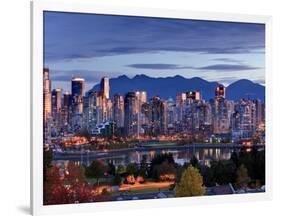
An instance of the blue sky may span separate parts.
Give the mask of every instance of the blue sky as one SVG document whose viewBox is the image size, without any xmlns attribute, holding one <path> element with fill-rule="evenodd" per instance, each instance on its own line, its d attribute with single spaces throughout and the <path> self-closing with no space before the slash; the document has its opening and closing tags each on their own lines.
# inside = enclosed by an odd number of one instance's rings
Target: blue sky
<svg viewBox="0 0 281 216">
<path fill-rule="evenodd" d="M 117 77 L 124 74 L 131 78 L 138 74 L 145 74 L 152 77 L 163 77 L 179 75 L 187 78 L 200 77 L 209 81 L 217 81 L 227 85 L 240 79 L 245 78 L 264 85 L 265 73 L 265 26 L 261 24 L 240 23 L 171 19 L 117 16 L 72 13 L 44 12 L 44 65 L 51 69 L 52 88 L 60 87 L 66 90 L 70 90 L 70 81 L 72 76 L 80 76 L 86 78 L 86 88 L 89 89 L 104 76 Z"/>
</svg>

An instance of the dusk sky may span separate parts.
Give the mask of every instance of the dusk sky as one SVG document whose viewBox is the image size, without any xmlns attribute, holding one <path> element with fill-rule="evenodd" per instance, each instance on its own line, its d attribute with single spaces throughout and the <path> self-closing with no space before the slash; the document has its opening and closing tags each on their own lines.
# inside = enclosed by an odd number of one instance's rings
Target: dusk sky
<svg viewBox="0 0 281 216">
<path fill-rule="evenodd" d="M 137 74 L 143 74 L 153 77 L 163 77 L 179 75 L 187 78 L 200 77 L 209 81 L 216 81 L 228 85 L 240 79 L 248 79 L 264 85 L 265 73 L 265 26 L 261 24 L 239 23 L 206 21 L 134 17 L 52 12 L 45 12 L 44 19 L 45 27 L 44 40 L 44 65 L 50 68 L 53 89 L 59 87 L 69 91 L 71 76 L 79 76 L 86 79 L 86 88 L 89 89 L 104 76 L 115 77 L 122 75 L 133 77 Z"/>
</svg>

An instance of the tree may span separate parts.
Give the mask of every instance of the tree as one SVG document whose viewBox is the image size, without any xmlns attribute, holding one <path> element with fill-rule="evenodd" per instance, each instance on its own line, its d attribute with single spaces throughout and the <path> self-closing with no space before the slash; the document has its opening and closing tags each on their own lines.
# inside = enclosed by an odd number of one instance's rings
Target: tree
<svg viewBox="0 0 281 216">
<path fill-rule="evenodd" d="M 122 179 L 120 175 L 120 174 L 117 173 L 114 177 L 113 180 L 113 185 L 120 185 L 122 183 Z"/>
<path fill-rule="evenodd" d="M 109 162 L 108 165 L 108 169 L 107 173 L 110 175 L 114 176 L 116 174 L 116 170 L 115 165 L 111 162 Z"/>
<path fill-rule="evenodd" d="M 183 197 L 196 196 L 200 196 L 204 195 L 205 191 L 205 187 L 203 185 L 203 179 L 199 172 L 199 170 L 191 165 L 183 172 L 180 182 L 176 185 L 175 191 L 176 197 Z"/>
<path fill-rule="evenodd" d="M 245 167 L 243 163 L 238 169 L 236 173 L 237 175 L 236 183 L 239 188 L 243 188 L 247 187 L 248 182 L 249 184 L 250 178 L 248 175 L 248 171 L 246 167 Z"/>
<path fill-rule="evenodd" d="M 124 166 L 122 165 L 118 165 L 116 173 L 117 171 L 118 174 L 122 174 L 126 171 Z"/>
<path fill-rule="evenodd" d="M 235 152 L 232 152 L 231 156 L 230 160 L 231 159 L 236 166 L 238 166 L 239 159 L 238 154 L 238 153 L 234 151 Z"/>
<path fill-rule="evenodd" d="M 236 166 L 232 160 L 221 160 L 219 161 L 215 161 L 211 162 L 211 167 L 214 181 L 219 184 L 222 185 L 235 182 L 235 176 Z"/>
<path fill-rule="evenodd" d="M 142 178 L 147 178 L 148 176 L 149 169 L 148 167 L 147 160 L 147 156 L 145 155 L 143 155 L 142 158 L 140 165 L 139 176 L 144 177 Z"/>
<path fill-rule="evenodd" d="M 133 163 L 131 163 L 127 165 L 126 170 L 127 174 L 136 176 L 138 171 L 138 167 L 137 164 Z"/>
<path fill-rule="evenodd" d="M 190 164 L 194 167 L 199 168 L 199 162 L 195 155 L 194 154 L 190 160 Z"/>
<path fill-rule="evenodd" d="M 176 169 L 174 165 L 169 163 L 166 161 L 163 162 L 163 163 L 159 165 L 154 168 L 155 169 L 154 171 L 156 174 L 158 180 L 163 181 L 174 181 L 176 178 Z"/>
<path fill-rule="evenodd" d="M 154 171 L 158 168 L 154 168 L 160 165 L 164 162 L 166 161 L 169 164 L 175 164 L 175 162 L 172 154 L 170 153 L 165 153 L 163 154 L 159 154 L 154 157 L 151 161 L 150 167 L 150 171 L 149 173 L 150 177 L 155 178 L 153 179 L 157 179 L 157 173 Z"/>
<path fill-rule="evenodd" d="M 92 178 L 96 178 L 97 182 L 98 186 L 99 184 L 99 179 L 103 177 L 104 177 L 105 173 L 107 170 L 107 168 L 102 161 L 98 160 L 94 160 L 89 167 L 86 168 L 85 173 L 86 176 Z"/>
<path fill-rule="evenodd" d="M 63 204 L 76 203 L 91 202 L 92 200 L 91 188 L 85 180 L 81 167 L 76 165 L 73 163 L 69 163 L 67 167 L 61 168 L 54 166 L 47 169 L 46 174 L 46 180 L 44 183 L 43 188 L 44 190 L 43 201 L 45 205 L 56 204 Z"/>
<path fill-rule="evenodd" d="M 203 177 L 203 181 L 205 186 L 207 187 L 211 187 L 216 185 L 216 182 L 214 177 L 214 173 L 213 169 L 207 166 L 201 166 L 200 168 L 200 172 Z"/>
<path fill-rule="evenodd" d="M 51 163 L 53 158 L 53 155 L 52 150 L 50 150 L 44 149 L 43 154 L 43 180 L 46 181 L 46 179 L 47 169 L 51 167 Z"/>
</svg>

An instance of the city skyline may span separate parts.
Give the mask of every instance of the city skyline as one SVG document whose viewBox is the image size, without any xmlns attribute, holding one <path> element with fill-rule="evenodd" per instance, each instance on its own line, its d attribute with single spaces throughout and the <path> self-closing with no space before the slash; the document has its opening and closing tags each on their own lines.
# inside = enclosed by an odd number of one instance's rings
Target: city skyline
<svg viewBox="0 0 281 216">
<path fill-rule="evenodd" d="M 44 15 L 44 45 L 43 92 L 43 205 L 49 205 L 147 199 L 253 193 L 265 193 L 266 105 L 265 101 L 264 64 L 265 53 L 264 24 L 142 17 L 52 12 L 46 11 Z"/>
<path fill-rule="evenodd" d="M 217 81 L 227 86 L 238 79 L 244 78 L 264 85 L 264 25 L 260 24 L 222 22 L 191 20 L 169 19 L 118 16 L 87 14 L 45 12 L 45 56 L 44 60 L 45 66 L 51 68 L 54 88 L 60 86 L 67 91 L 71 88 L 67 81 L 75 74 L 88 79 L 87 90 L 99 81 L 102 76 L 117 77 L 124 74 L 131 78 L 138 74 L 143 74 L 155 77 L 164 77 L 178 75 L 188 78 L 195 77 L 200 77 L 210 81 Z"/>
<path fill-rule="evenodd" d="M 49 75 L 50 70 L 45 67 L 43 71 L 44 77 L 44 125 L 51 126 L 45 137 L 58 136 L 62 133 L 75 133 L 85 130 L 90 134 L 94 136 L 104 136 L 104 130 L 113 135 L 132 137 L 151 136 L 163 135 L 168 136 L 179 133 L 198 133 L 204 136 L 213 134 L 228 134 L 234 140 L 252 139 L 255 131 L 265 123 L 265 109 L 264 102 L 259 98 L 248 99 L 243 97 L 238 100 L 230 100 L 226 99 L 226 87 L 218 82 L 213 90 L 213 98 L 205 101 L 202 97 L 202 93 L 201 89 L 194 90 L 190 89 L 186 89 L 182 92 L 177 92 L 174 101 L 172 98 L 164 99 L 155 94 L 148 96 L 146 89 L 134 91 L 128 91 L 122 94 L 118 93 L 110 94 L 110 83 L 108 77 L 102 77 L 100 81 L 99 89 L 92 89 L 86 93 L 85 88 L 86 79 L 79 77 L 73 77 L 71 80 L 71 92 L 62 92 L 61 88 L 52 88 L 52 81 Z M 239 132 L 235 131 L 237 126 Z"/>
</svg>

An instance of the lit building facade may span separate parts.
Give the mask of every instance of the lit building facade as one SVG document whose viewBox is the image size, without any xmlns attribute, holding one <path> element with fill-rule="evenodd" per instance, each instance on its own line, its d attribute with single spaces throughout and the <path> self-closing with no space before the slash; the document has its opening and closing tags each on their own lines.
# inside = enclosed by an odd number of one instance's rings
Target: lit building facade
<svg viewBox="0 0 281 216">
<path fill-rule="evenodd" d="M 119 94 L 115 94 L 113 100 L 113 120 L 116 124 L 117 128 L 121 128 L 124 127 L 124 98 L 123 96 Z"/>
<path fill-rule="evenodd" d="M 235 105 L 235 109 L 234 112 L 232 116 L 232 138 L 234 141 L 246 139 L 251 139 L 252 136 L 256 129 L 256 107 L 254 102 L 250 100 L 241 100 Z"/>
<path fill-rule="evenodd" d="M 106 98 L 104 99 L 109 99 L 110 97 L 110 92 L 109 79 L 108 77 L 104 77 L 101 79 L 100 86 L 100 91 L 104 94 L 102 95 Z"/>
<path fill-rule="evenodd" d="M 49 69 L 48 68 L 44 68 L 43 71 L 43 119 L 45 124 L 47 121 L 47 119 L 51 117 L 51 97 L 52 99 L 51 90 L 51 82 L 49 73 Z"/>
<path fill-rule="evenodd" d="M 52 104 L 51 83 L 50 77 L 49 70 L 48 68 L 44 68 L 43 71 L 43 124 L 44 128 L 43 135 L 44 142 L 47 143 L 51 135 L 51 129 L 52 111 Z"/>
<path fill-rule="evenodd" d="M 137 118 L 138 104 L 138 100 L 135 92 L 129 92 L 125 95 L 124 104 L 124 109 L 125 113 L 124 118 L 124 126 L 125 132 L 127 136 L 135 136 L 137 135 L 138 127 Z"/>
</svg>

